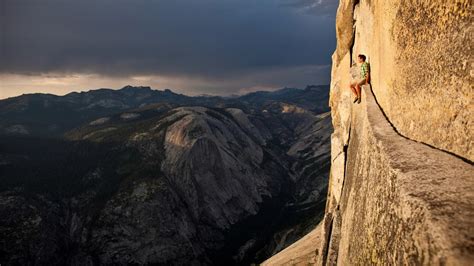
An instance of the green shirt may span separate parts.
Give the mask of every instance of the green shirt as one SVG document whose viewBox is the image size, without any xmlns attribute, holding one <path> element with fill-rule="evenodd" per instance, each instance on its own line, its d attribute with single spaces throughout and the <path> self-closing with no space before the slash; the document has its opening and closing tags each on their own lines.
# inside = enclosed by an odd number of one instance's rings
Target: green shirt
<svg viewBox="0 0 474 266">
<path fill-rule="evenodd" d="M 361 74 L 360 72 L 361 78 L 362 78 L 366 79 L 369 72 L 369 63 L 365 62 L 363 62 L 361 66 Z"/>
</svg>

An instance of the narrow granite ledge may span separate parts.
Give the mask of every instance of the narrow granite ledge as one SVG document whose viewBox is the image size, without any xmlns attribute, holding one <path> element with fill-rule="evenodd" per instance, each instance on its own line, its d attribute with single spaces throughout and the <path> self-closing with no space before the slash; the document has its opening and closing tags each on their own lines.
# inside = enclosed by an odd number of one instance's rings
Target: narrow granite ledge
<svg viewBox="0 0 474 266">
<path fill-rule="evenodd" d="M 341 199 L 335 209 L 326 211 L 337 215 L 341 221 L 333 219 L 326 256 L 323 261 L 329 264 L 334 263 L 409 263 L 422 264 L 443 263 L 459 265 L 467 265 L 473 261 L 474 247 L 473 231 L 474 225 L 474 167 L 460 158 L 418 142 L 400 136 L 385 117 L 376 100 L 369 86 L 363 86 L 363 104 L 351 106 L 351 130 Z"/>
<path fill-rule="evenodd" d="M 365 250 L 368 244 L 361 241 L 382 239 L 388 241 L 391 246 L 386 252 L 398 253 L 386 255 L 389 259 L 385 261 L 400 262 L 410 260 L 425 263 L 436 261 L 441 263 L 467 265 L 474 261 L 474 166 L 453 155 L 418 142 L 410 140 L 398 134 L 383 114 L 369 86 L 363 86 L 363 103 L 352 105 L 351 132 L 347 163 L 348 171 L 343 184 L 341 200 L 336 206 L 327 206 L 325 221 L 333 224 L 327 233 L 320 223 L 317 230 L 322 234 L 317 240 L 313 238 L 310 245 L 303 239 L 266 261 L 264 265 L 306 265 L 316 261 L 316 265 L 351 262 L 366 262 L 368 257 L 373 263 L 380 262 L 374 252 L 379 252 L 385 247 L 378 247 L 372 250 Z M 355 257 L 357 245 L 362 248 L 361 253 L 370 253 Z M 359 153 L 356 149 L 364 150 L 365 154 L 353 155 Z M 382 243 L 370 243 L 373 248 Z M 364 217 L 370 212 L 374 217 Z M 358 188 L 361 184 L 367 188 Z M 414 254 L 405 254 L 414 250 Z M 367 235 L 359 238 L 358 234 Z M 366 225 L 353 224 L 358 222 Z M 373 188 L 369 187 L 368 183 L 372 184 Z M 334 215 L 339 217 L 337 222 Z M 298 248 L 299 244 L 305 248 Z M 304 263 L 302 257 L 307 258 Z"/>
<path fill-rule="evenodd" d="M 389 167 L 399 173 L 402 196 L 416 200 L 429 213 L 432 230 L 438 229 L 440 236 L 439 241 L 446 241 L 442 244 L 453 253 L 459 252 L 459 256 L 468 255 L 473 263 L 474 244 L 474 166 L 455 156 L 422 143 L 410 140 L 399 135 L 387 120 L 379 107 L 369 86 L 365 86 L 364 91 L 367 107 L 366 113 L 375 139 L 379 141 L 388 159 Z"/>
</svg>

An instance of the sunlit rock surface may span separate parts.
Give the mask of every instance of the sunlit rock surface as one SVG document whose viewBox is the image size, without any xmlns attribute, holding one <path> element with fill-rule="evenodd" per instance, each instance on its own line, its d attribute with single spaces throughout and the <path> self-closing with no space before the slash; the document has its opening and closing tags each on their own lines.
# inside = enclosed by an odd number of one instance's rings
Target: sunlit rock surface
<svg viewBox="0 0 474 266">
<path fill-rule="evenodd" d="M 469 1 L 342 1 L 339 6 L 336 25 L 338 45 L 333 57 L 330 103 L 334 130 L 331 141 L 331 169 L 325 217 L 315 230 L 321 233 L 314 245 L 307 245 L 305 241 L 298 242 L 266 261 L 267 265 L 301 265 L 301 254 L 305 254 L 306 264 L 314 265 L 472 265 L 474 261 L 474 198 L 473 133 L 472 42 L 472 11 Z M 354 71 L 351 67 L 359 54 L 366 54 L 371 66 L 371 86 L 364 86 L 361 104 L 352 104 L 353 95 L 348 87 Z"/>
</svg>

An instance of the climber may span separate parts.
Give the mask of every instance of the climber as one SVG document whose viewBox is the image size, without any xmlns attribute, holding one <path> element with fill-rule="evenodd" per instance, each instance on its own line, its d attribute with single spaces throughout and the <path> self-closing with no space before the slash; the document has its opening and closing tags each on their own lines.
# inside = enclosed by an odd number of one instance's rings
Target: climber
<svg viewBox="0 0 474 266">
<path fill-rule="evenodd" d="M 370 77 L 369 70 L 370 72 L 369 63 L 366 62 L 366 56 L 362 54 L 358 54 L 358 63 L 362 64 L 361 65 L 361 68 L 360 77 L 353 80 L 350 85 L 350 88 L 355 95 L 354 104 L 355 102 L 360 103 L 361 101 L 361 86 L 367 84 L 369 84 L 370 80 Z"/>
</svg>

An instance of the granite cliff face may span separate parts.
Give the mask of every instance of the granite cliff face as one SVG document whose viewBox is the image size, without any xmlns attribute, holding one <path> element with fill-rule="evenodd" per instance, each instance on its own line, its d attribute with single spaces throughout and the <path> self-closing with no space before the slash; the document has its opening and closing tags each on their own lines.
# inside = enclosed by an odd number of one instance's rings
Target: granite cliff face
<svg viewBox="0 0 474 266">
<path fill-rule="evenodd" d="M 472 6 L 470 1 L 425 1 L 403 0 L 394 1 L 342 0 L 338 9 L 336 27 L 338 43 L 333 59 L 330 104 L 334 131 L 331 142 L 331 169 L 325 218 L 313 232 L 267 261 L 263 265 L 337 265 L 472 265 L 474 261 L 474 209 L 473 122 L 474 106 L 472 43 Z M 348 84 L 357 70 L 352 67 L 358 54 L 366 54 L 371 65 L 371 86 L 363 86 L 362 104 L 353 104 Z"/>
</svg>

